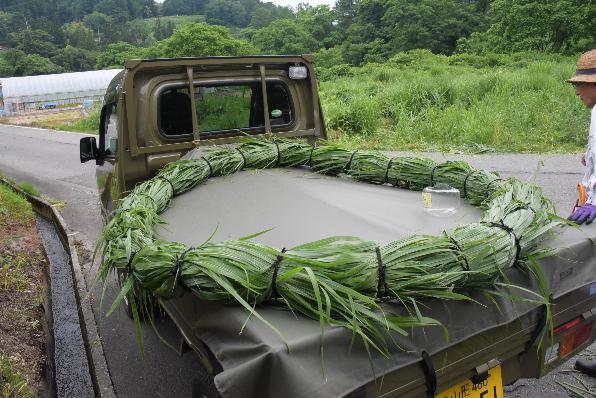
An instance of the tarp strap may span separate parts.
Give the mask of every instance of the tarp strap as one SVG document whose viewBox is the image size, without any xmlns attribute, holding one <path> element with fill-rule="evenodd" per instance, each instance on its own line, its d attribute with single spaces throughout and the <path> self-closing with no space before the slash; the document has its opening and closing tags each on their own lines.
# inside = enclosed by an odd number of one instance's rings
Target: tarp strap
<svg viewBox="0 0 596 398">
<path fill-rule="evenodd" d="M 427 396 L 430 398 L 434 398 L 436 393 L 437 385 L 437 378 L 435 370 L 433 365 L 432 360 L 428 353 L 424 350 L 422 350 L 420 355 L 422 360 L 421 362 L 425 376 L 427 388 Z"/>
<path fill-rule="evenodd" d="M 540 311 L 537 317 L 537 322 L 530 339 L 526 345 L 525 349 L 526 351 L 533 347 L 536 342 L 544 329 L 546 325 L 546 319 L 548 307 L 552 302 L 553 297 L 551 293 L 549 296 L 549 303 L 545 304 L 540 307 Z"/>
</svg>

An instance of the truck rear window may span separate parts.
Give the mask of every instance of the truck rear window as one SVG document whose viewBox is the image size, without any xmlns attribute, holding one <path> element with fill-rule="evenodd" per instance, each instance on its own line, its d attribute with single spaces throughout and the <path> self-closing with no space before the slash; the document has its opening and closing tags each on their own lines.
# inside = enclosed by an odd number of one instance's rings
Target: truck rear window
<svg viewBox="0 0 596 398">
<path fill-rule="evenodd" d="M 202 137 L 236 135 L 258 133 L 264 130 L 264 121 L 262 91 L 260 81 L 242 83 L 208 84 L 196 86 L 193 94 L 195 98 L 195 110 L 198 127 Z M 188 87 L 180 86 L 167 89 L 161 92 L 159 99 L 159 127 L 162 134 L 167 137 L 176 138 L 192 135 L 192 107 Z M 268 111 L 272 129 L 290 125 L 294 122 L 292 100 L 286 85 L 279 81 L 267 82 Z"/>
</svg>

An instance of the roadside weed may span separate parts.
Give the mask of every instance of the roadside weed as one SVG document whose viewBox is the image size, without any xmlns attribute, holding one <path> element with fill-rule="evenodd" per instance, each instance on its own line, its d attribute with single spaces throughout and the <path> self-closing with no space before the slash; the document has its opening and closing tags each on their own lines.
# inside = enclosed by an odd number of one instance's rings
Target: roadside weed
<svg viewBox="0 0 596 398">
<path fill-rule="evenodd" d="M 19 398 L 35 398 L 36 394 L 24 378 L 12 365 L 8 355 L 2 355 L 0 358 L 0 394 L 2 397 Z"/>
<path fill-rule="evenodd" d="M 14 256 L 10 254 L 0 254 L 0 290 L 11 291 L 26 289 L 29 283 L 27 275 L 23 271 L 23 269 L 30 260 L 24 254 L 18 254 Z"/>
<path fill-rule="evenodd" d="M 19 185 L 20 188 L 27 193 L 33 196 L 40 196 L 40 191 L 31 183 L 26 181 L 22 181 Z"/>
<path fill-rule="evenodd" d="M 33 214 L 30 203 L 22 196 L 3 184 L 0 184 L 0 220 L 5 219 L 9 216 L 15 222 L 23 224 L 30 223 L 33 219 Z"/>
</svg>

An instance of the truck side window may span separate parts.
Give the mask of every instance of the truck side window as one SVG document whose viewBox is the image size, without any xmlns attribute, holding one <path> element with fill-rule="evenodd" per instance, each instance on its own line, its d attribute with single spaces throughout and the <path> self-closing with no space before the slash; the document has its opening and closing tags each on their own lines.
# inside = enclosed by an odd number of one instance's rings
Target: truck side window
<svg viewBox="0 0 596 398">
<path fill-rule="evenodd" d="M 175 88 L 161 92 L 159 104 L 160 128 L 164 135 L 169 136 L 192 135 L 193 131 L 191 108 L 191 101 L 186 88 Z"/>
<path fill-rule="evenodd" d="M 207 84 L 196 86 L 194 94 L 195 106 L 198 128 L 202 136 L 206 137 L 220 135 L 228 136 L 264 132 L 264 121 L 261 82 L 248 82 Z M 167 137 L 192 136 L 192 114 L 190 98 L 186 86 L 164 90 L 160 95 L 159 102 L 159 125 L 161 133 Z M 267 83 L 269 115 L 272 128 L 290 125 L 294 121 L 292 100 L 286 85 L 282 82 L 273 81 Z"/>
<path fill-rule="evenodd" d="M 117 133 L 117 105 L 114 103 L 106 105 L 107 109 L 105 119 L 105 125 L 104 129 L 105 135 L 104 148 L 104 152 L 106 156 L 116 156 L 118 134 Z"/>
</svg>

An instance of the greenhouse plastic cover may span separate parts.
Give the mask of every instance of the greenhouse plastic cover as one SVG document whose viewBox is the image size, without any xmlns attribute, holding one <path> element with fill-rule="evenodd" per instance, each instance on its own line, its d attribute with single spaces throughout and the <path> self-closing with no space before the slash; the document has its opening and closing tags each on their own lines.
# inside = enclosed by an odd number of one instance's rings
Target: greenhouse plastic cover
<svg viewBox="0 0 596 398">
<path fill-rule="evenodd" d="M 110 82 L 122 69 L 105 70 L 44 75 L 22 77 L 0 78 L 1 90 L 5 101 L 9 99 L 19 99 L 19 102 L 35 102 L 60 99 L 70 97 L 79 97 L 103 95 Z"/>
<path fill-rule="evenodd" d="M 255 239 L 262 243 L 287 248 L 333 235 L 352 235 L 374 240 L 382 244 L 414 234 L 437 234 L 456 225 L 479 221 L 482 211 L 467 204 L 462 205 L 457 215 L 450 218 L 437 218 L 424 212 L 420 193 L 315 174 L 302 169 L 274 169 L 241 172 L 231 176 L 217 178 L 175 198 L 162 215 L 167 224 L 158 229 L 161 238 L 197 246 L 213 235 L 214 241 L 236 238 L 273 228 Z M 281 331 L 291 348 L 291 353 L 277 334 L 254 317 L 247 321 L 247 312 L 238 306 L 202 301 L 190 294 L 164 301 L 164 308 L 209 347 L 224 369 L 214 379 L 223 398 L 282 396 L 286 398 L 341 397 L 373 380 L 371 363 L 365 350 L 357 342 L 350 350 L 352 334 L 344 328 L 325 328 L 324 359 L 320 350 L 319 323 L 274 305 L 260 306 L 257 311 Z M 385 359 L 373 353 L 372 358 L 377 377 L 419 362 L 418 352 L 423 349 L 432 355 L 473 336 L 483 336 L 482 332 L 518 320 L 525 328 L 536 322 L 538 304 L 496 297 L 500 310 L 479 311 L 478 303 L 433 301 L 423 304 L 424 314 L 440 321 L 449 332 L 449 340 L 445 339 L 442 328 L 414 328 L 410 337 L 393 336 L 407 352 L 393 348 L 391 358 Z M 596 224 L 579 229 L 567 228 L 547 245 L 562 248 L 558 255 L 539 260 L 554 299 L 586 285 L 596 292 L 596 258 L 590 238 L 596 238 Z M 538 291 L 538 286 L 515 267 L 507 273 L 510 283 Z M 495 307 L 479 292 L 471 296 L 491 309 Z M 388 303 L 386 309 L 400 311 L 399 306 Z"/>
</svg>

